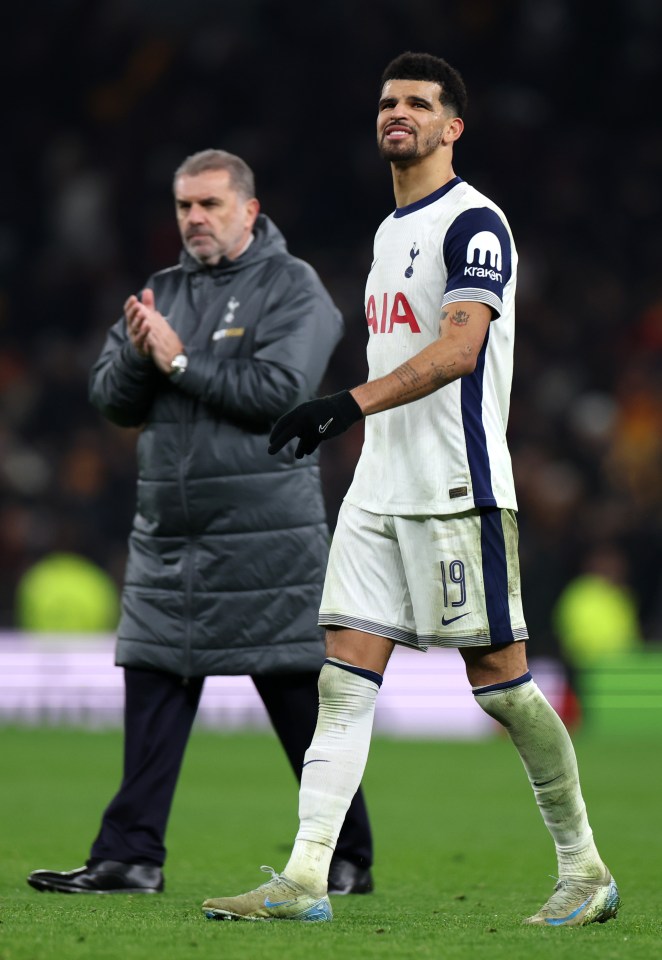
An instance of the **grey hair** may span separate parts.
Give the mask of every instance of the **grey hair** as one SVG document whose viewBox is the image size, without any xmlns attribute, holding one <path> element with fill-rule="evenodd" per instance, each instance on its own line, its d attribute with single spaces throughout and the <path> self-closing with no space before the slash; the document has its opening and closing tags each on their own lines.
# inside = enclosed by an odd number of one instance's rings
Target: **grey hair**
<svg viewBox="0 0 662 960">
<path fill-rule="evenodd" d="M 215 149 L 207 149 L 188 156 L 176 170 L 174 176 L 173 185 L 182 175 L 195 176 L 207 171 L 214 171 L 225 170 L 229 173 L 231 187 L 246 200 L 255 198 L 255 184 L 254 175 L 250 167 L 239 157 L 226 151 Z"/>
</svg>

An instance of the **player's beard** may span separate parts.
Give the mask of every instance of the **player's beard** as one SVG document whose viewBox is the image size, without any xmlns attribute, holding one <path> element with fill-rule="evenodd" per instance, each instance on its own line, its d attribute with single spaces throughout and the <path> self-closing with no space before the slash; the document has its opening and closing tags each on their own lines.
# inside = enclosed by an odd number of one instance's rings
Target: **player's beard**
<svg viewBox="0 0 662 960">
<path fill-rule="evenodd" d="M 443 131 L 437 131 L 429 135 L 427 139 L 419 143 L 417 132 L 411 131 L 413 139 L 405 144 L 398 141 L 393 142 L 382 138 L 378 144 L 379 152 L 383 159 L 396 164 L 406 164 L 427 157 L 435 151 L 443 140 Z"/>
</svg>

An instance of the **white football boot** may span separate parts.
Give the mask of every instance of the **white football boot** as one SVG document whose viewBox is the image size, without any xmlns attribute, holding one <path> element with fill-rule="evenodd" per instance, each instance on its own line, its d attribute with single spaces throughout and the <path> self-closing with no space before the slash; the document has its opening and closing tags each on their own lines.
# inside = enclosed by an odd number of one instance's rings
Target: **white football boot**
<svg viewBox="0 0 662 960">
<path fill-rule="evenodd" d="M 298 883 L 276 873 L 271 867 L 262 865 L 261 870 L 272 873 L 271 879 L 250 892 L 234 897 L 207 899 L 201 907 L 206 917 L 213 920 L 289 920 L 321 922 L 332 920 L 332 909 L 327 895 L 317 896 L 307 891 Z"/>
<path fill-rule="evenodd" d="M 569 877 L 558 881 L 551 896 L 536 914 L 524 920 L 525 924 L 553 926 L 580 926 L 595 922 L 602 923 L 616 916 L 620 903 L 620 898 L 617 886 L 607 868 L 600 879 L 575 878 Z"/>
</svg>

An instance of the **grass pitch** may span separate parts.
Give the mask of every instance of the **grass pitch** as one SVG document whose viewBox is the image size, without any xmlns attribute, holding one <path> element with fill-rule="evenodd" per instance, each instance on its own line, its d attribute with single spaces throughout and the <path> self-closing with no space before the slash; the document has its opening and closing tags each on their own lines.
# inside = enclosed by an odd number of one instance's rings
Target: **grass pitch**
<svg viewBox="0 0 662 960">
<path fill-rule="evenodd" d="M 68 896 L 36 893 L 24 880 L 33 868 L 71 869 L 84 861 L 104 806 L 118 783 L 121 748 L 120 734 L 48 729 L 1 729 L 2 765 L 0 796 L 0 960 L 240 960 L 339 960 L 377 957 L 392 960 L 507 960 L 656 960 L 662 956 L 662 914 L 658 889 L 662 848 L 659 817 L 662 771 L 657 740 L 577 736 L 576 743 L 585 794 L 597 842 L 621 889 L 623 907 L 615 922 L 576 929 L 523 928 L 521 918 L 535 911 L 551 892 L 555 862 L 552 845 L 535 807 L 522 765 L 511 745 L 501 738 L 473 743 L 374 740 L 365 783 L 376 838 L 375 893 L 364 897 L 333 897 L 335 920 L 330 924 L 207 922 L 199 909 L 204 897 L 242 892 L 264 881 L 260 863 L 283 868 L 296 828 L 296 785 L 277 740 L 268 735 L 218 735 L 196 731 L 191 742 L 171 820 L 164 896 Z"/>
</svg>

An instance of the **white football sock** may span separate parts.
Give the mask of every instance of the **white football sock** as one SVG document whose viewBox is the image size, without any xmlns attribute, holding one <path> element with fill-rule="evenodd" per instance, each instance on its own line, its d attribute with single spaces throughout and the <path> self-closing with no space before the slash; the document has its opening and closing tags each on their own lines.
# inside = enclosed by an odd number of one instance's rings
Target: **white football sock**
<svg viewBox="0 0 662 960">
<path fill-rule="evenodd" d="M 323 665 L 318 683 L 320 699 L 318 721 L 311 745 L 305 755 L 299 797 L 300 826 L 291 856 L 283 872 L 289 878 L 302 884 L 313 893 L 324 893 L 327 888 L 329 866 L 347 810 L 360 784 L 368 757 L 376 699 L 382 679 L 381 675 L 369 670 L 362 670 L 335 658 L 329 658 Z"/>
<path fill-rule="evenodd" d="M 500 684 L 472 689 L 476 700 L 485 711 L 504 726 L 519 753 L 531 783 L 538 806 L 556 846 L 559 876 L 602 877 L 605 868 L 594 843 L 581 791 L 574 747 L 564 724 L 528 673 L 506 685 Z"/>
</svg>

